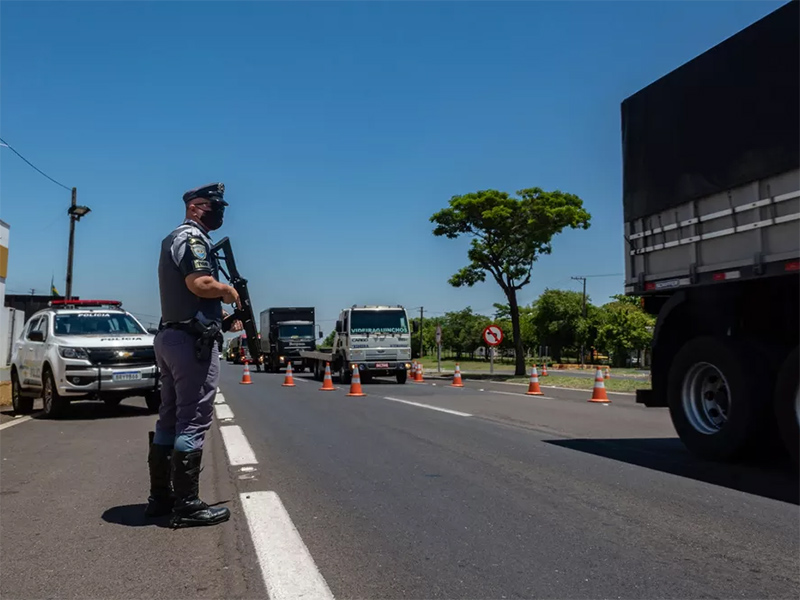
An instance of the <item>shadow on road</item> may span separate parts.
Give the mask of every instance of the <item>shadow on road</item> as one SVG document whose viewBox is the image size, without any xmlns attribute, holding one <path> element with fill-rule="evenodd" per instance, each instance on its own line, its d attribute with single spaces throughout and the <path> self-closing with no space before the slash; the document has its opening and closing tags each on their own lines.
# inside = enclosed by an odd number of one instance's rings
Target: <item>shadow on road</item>
<svg viewBox="0 0 800 600">
<path fill-rule="evenodd" d="M 103 520 L 109 523 L 133 527 L 155 526 L 165 528 L 169 528 L 169 516 L 154 518 L 146 518 L 144 512 L 147 505 L 143 503 L 128 505 L 116 506 L 105 511 L 102 516 Z"/>
<path fill-rule="evenodd" d="M 96 420 L 146 416 L 151 414 L 147 408 L 142 406 L 123 404 L 114 407 L 110 407 L 101 402 L 85 401 L 87 402 L 75 402 L 71 403 L 63 416 L 58 419 L 64 421 Z M 34 416 L 35 419 L 46 419 L 42 412 Z"/>
<path fill-rule="evenodd" d="M 680 476 L 783 502 L 800 505 L 800 489 L 798 485 L 798 471 L 787 458 L 774 452 L 748 461 L 737 463 L 719 463 L 697 459 L 689 453 L 677 438 L 653 438 L 649 439 L 583 439 L 545 440 L 546 443 Z"/>
</svg>

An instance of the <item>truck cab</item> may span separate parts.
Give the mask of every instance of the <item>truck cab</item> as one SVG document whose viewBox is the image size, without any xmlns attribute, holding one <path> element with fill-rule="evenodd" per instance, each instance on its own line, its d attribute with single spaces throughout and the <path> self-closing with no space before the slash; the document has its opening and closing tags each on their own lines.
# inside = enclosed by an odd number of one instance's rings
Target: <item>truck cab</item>
<svg viewBox="0 0 800 600">
<path fill-rule="evenodd" d="M 411 359 L 411 328 L 406 310 L 401 306 L 355 306 L 342 310 L 337 321 L 333 347 L 334 368 L 338 369 L 340 382 L 349 383 L 355 366 L 366 380 L 374 376 L 395 376 L 398 383 L 405 383 Z"/>
<path fill-rule="evenodd" d="M 316 340 L 322 334 L 316 334 L 315 311 L 314 307 L 271 307 L 260 314 L 262 342 L 261 347 L 264 357 L 265 366 L 268 371 L 277 372 L 287 367 L 291 363 L 294 370 L 302 372 L 307 365 L 300 352 L 307 351 L 314 351 L 316 347 Z"/>
</svg>

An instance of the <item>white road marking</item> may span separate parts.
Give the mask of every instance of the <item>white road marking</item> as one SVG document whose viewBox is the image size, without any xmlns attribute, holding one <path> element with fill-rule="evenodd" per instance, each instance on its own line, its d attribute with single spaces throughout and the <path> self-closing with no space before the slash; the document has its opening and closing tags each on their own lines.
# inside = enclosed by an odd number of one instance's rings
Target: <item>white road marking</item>
<svg viewBox="0 0 800 600">
<path fill-rule="evenodd" d="M 548 388 L 564 390 L 576 392 L 586 392 L 588 393 L 592 391 L 591 389 L 587 389 L 571 388 L 555 386 L 547 385 L 542 385 L 539 387 L 546 387 Z M 607 390 L 605 391 L 609 394 L 613 394 L 629 396 L 635 396 L 635 393 L 621 392 L 615 392 Z"/>
<path fill-rule="evenodd" d="M 282 600 L 308 598 L 317 600 L 334 599 L 333 595 L 317 567 L 306 546 L 277 494 L 270 491 L 241 493 L 240 498 L 251 534 L 268 596 L 272 600 Z"/>
<path fill-rule="evenodd" d="M 230 407 L 226 404 L 218 404 L 214 406 L 216 417 L 221 420 L 229 419 L 233 419 L 234 415 Z"/>
<path fill-rule="evenodd" d="M 0 430 L 2 430 L 27 421 L 31 420 L 32 416 L 24 416 L 26 417 L 16 418 L 1 425 L 0 426 Z"/>
<path fill-rule="evenodd" d="M 517 396 L 528 397 L 533 397 L 547 399 L 553 399 L 552 397 L 544 396 L 545 395 L 537 396 L 533 396 L 523 393 L 510 392 L 506 392 L 498 390 L 490 390 L 490 394 L 497 394 Z"/>
<path fill-rule="evenodd" d="M 429 409 L 464 417 L 470 417 L 474 415 L 466 413 L 424 404 L 414 402 L 390 397 L 384 397 L 385 400 L 393 401 L 415 406 Z"/>
<path fill-rule="evenodd" d="M 234 466 L 258 464 L 258 462 L 251 447 L 240 426 L 232 425 L 220 426 L 220 430 L 226 450 L 228 454 L 230 464 Z"/>
<path fill-rule="evenodd" d="M 217 393 L 214 403 L 217 404 L 221 404 L 225 403 L 225 397 L 222 393 Z"/>
<path fill-rule="evenodd" d="M 314 383 L 314 380 L 299 377 L 293 380 L 296 382 L 313 383 Z"/>
</svg>

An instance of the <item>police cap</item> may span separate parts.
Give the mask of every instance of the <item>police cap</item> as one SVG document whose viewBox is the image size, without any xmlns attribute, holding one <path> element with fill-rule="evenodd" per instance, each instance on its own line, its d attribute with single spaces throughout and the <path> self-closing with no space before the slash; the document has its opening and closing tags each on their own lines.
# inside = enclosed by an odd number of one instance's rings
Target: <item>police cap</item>
<svg viewBox="0 0 800 600">
<path fill-rule="evenodd" d="M 187 191 L 183 196 L 183 201 L 187 203 L 192 200 L 199 198 L 204 198 L 214 201 L 221 202 L 224 206 L 228 206 L 228 203 L 223 199 L 224 195 L 225 187 L 223 183 L 212 183 Z"/>
</svg>

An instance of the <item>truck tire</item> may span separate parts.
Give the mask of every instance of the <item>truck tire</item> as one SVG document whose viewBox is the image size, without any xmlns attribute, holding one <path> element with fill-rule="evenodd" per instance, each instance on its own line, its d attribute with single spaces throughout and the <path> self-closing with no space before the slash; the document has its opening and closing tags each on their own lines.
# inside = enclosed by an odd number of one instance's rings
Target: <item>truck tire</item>
<svg viewBox="0 0 800 600">
<path fill-rule="evenodd" d="M 340 384 L 344 385 L 348 385 L 351 383 L 352 373 L 348 368 L 346 361 L 342 360 L 341 365 L 339 371 L 339 376 Z"/>
<path fill-rule="evenodd" d="M 800 378 L 797 373 L 800 368 L 800 348 L 795 348 L 789 355 L 781 367 L 777 378 L 774 399 L 774 408 L 780 434 L 784 446 L 795 464 L 800 464 Z"/>
<path fill-rule="evenodd" d="M 686 343 L 676 354 L 668 375 L 667 398 L 670 413 L 675 429 L 685 446 L 694 454 L 702 458 L 714 460 L 730 460 L 741 457 L 763 429 L 768 403 L 758 389 L 759 384 L 770 387 L 758 361 L 751 360 L 744 347 L 726 340 L 710 337 L 698 337 Z"/>
<path fill-rule="evenodd" d="M 11 376 L 11 383 L 12 405 L 15 414 L 28 414 L 32 412 L 34 399 L 35 398 L 23 396 L 20 382 L 16 369 L 12 369 Z"/>
<path fill-rule="evenodd" d="M 401 370 L 403 371 L 398 371 L 396 374 L 396 380 L 398 384 L 405 384 L 407 380 L 407 376 L 408 374 L 406 370 Z"/>
<path fill-rule="evenodd" d="M 52 419 L 56 419 L 64 415 L 70 402 L 59 395 L 51 370 L 47 367 L 44 371 L 42 392 L 43 408 L 43 413 L 46 418 Z"/>
<path fill-rule="evenodd" d="M 161 399 L 160 390 L 152 390 L 154 391 L 147 392 L 144 396 L 147 408 L 151 413 L 158 413 L 160 408 L 161 403 Z"/>
</svg>

